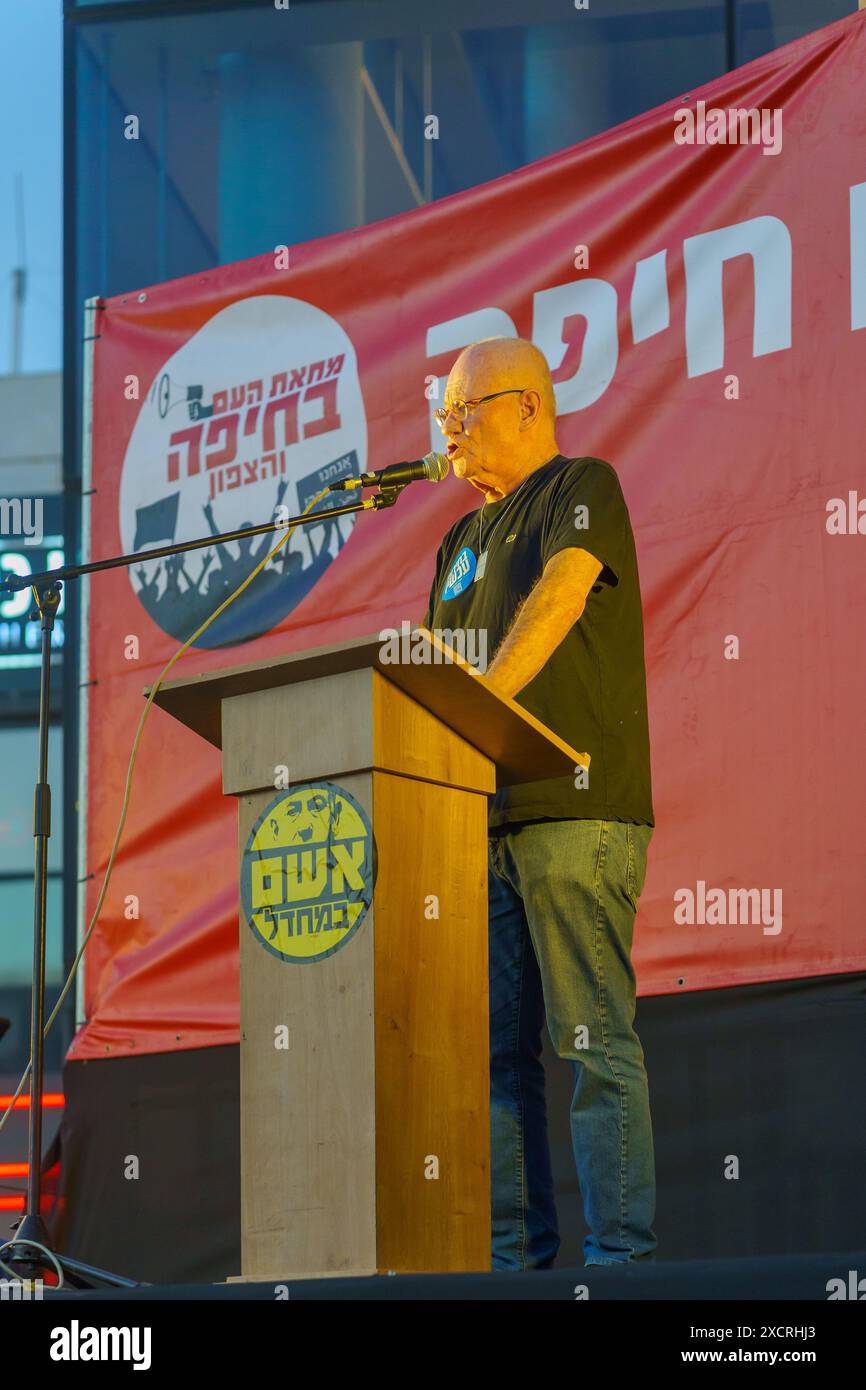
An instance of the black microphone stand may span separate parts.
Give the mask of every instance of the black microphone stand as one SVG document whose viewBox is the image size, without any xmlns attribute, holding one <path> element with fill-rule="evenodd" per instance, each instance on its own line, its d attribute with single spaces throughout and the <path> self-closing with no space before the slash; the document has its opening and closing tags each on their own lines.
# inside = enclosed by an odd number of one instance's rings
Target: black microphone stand
<svg viewBox="0 0 866 1390">
<path fill-rule="evenodd" d="M 44 1085 L 44 1046 L 46 914 L 48 841 L 51 833 L 51 791 L 48 773 L 48 738 L 52 634 L 64 581 L 99 572 L 290 528 L 298 524 L 309 525 L 351 513 L 392 507 L 407 483 L 388 486 L 383 480 L 380 491 L 371 497 L 309 514 L 140 552 L 24 576 L 8 575 L 0 584 L 0 591 L 14 592 L 31 587 L 36 607 L 27 617 L 40 620 L 42 629 L 37 777 L 34 794 L 34 932 L 31 1007 L 31 1068 L 26 1211 L 18 1223 L 13 1224 L 14 1236 L 0 1247 L 0 1261 L 26 1280 L 35 1280 L 40 1269 L 59 1266 L 73 1288 L 136 1288 L 141 1282 L 99 1269 L 52 1250 L 40 1210 L 41 1184 L 42 1104 Z M 51 1261 L 40 1255 L 39 1246 L 52 1255 Z"/>
</svg>

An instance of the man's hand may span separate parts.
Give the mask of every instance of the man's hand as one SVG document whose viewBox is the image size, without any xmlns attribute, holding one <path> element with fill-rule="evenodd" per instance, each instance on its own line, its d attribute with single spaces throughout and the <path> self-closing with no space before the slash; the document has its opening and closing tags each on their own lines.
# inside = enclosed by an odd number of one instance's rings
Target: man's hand
<svg viewBox="0 0 866 1390">
<path fill-rule="evenodd" d="M 547 563 L 541 576 L 521 606 L 485 675 L 500 693 L 513 697 L 535 677 L 582 614 L 589 593 L 603 567 L 602 563 L 590 553 L 577 547 L 570 547 L 556 553 Z"/>
</svg>

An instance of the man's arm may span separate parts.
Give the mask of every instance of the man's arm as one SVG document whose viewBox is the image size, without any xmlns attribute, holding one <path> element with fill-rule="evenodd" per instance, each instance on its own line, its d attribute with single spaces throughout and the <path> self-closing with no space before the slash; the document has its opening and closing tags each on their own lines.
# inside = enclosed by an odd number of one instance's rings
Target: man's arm
<svg viewBox="0 0 866 1390">
<path fill-rule="evenodd" d="M 513 697 L 535 677 L 581 615 L 588 595 L 603 567 L 595 556 L 576 546 L 557 551 L 546 564 L 541 576 L 522 604 L 486 673 L 486 677 L 504 694 Z"/>
</svg>

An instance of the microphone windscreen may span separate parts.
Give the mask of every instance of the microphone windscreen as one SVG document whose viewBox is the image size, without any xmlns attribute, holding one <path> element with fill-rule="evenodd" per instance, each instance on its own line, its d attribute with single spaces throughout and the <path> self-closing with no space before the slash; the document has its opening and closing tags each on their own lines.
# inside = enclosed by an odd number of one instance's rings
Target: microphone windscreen
<svg viewBox="0 0 866 1390">
<path fill-rule="evenodd" d="M 432 452 L 425 457 L 424 462 L 427 480 L 433 482 L 442 481 L 448 474 L 450 470 L 450 460 L 442 453 Z"/>
</svg>

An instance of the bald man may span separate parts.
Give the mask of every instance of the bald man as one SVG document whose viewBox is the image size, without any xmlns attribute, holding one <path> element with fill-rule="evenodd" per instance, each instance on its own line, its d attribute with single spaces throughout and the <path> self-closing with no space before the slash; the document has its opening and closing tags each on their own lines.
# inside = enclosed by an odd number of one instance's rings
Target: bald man
<svg viewBox="0 0 866 1390">
<path fill-rule="evenodd" d="M 440 546 L 424 626 L 477 632 L 475 649 L 495 654 L 483 677 L 522 705 L 576 749 L 591 753 L 589 773 L 505 788 L 490 799 L 489 899 L 492 1252 L 493 1269 L 550 1268 L 560 1245 L 548 1146 L 541 1036 L 545 1019 L 554 1048 L 575 1069 L 570 1131 L 586 1223 L 585 1264 L 598 1265 L 653 1259 L 655 1194 L 653 1142 L 644 1054 L 634 1027 L 635 979 L 631 958 L 633 923 L 644 881 L 653 818 L 641 601 L 633 533 L 617 474 L 609 464 L 595 457 L 564 458 L 556 442 L 554 392 L 546 360 L 529 341 L 499 338 L 477 342 L 460 353 L 449 376 L 439 419 L 454 473 L 482 494 L 483 501 L 450 528 Z"/>
</svg>

